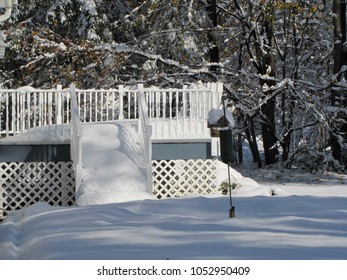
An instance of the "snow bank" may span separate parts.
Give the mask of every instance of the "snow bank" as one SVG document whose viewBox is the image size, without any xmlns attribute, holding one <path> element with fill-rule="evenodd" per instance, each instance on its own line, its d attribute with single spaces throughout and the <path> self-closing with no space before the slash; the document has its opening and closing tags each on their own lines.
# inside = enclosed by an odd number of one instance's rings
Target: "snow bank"
<svg viewBox="0 0 347 280">
<path fill-rule="evenodd" d="M 239 197 L 235 199 L 236 217 L 231 220 L 228 216 L 228 197 L 207 198 L 203 197 L 157 200 L 145 200 L 80 207 L 52 207 L 41 203 L 11 213 L 0 227 L 0 259 L 75 259 L 130 260 L 203 259 L 207 260 L 236 259 L 345 259 L 347 247 L 347 197 L 322 198 L 310 196 L 258 197 Z"/>
<path fill-rule="evenodd" d="M 347 194 L 345 185 L 340 184 L 320 185 L 306 185 L 303 176 L 302 184 L 296 183 L 287 185 L 283 183 L 261 184 L 230 168 L 231 180 L 239 186 L 233 191 L 236 217 L 231 220 L 228 215 L 229 207 L 229 196 L 204 197 L 200 196 L 154 200 L 146 191 L 144 176 L 141 170 L 143 165 L 142 144 L 133 128 L 129 125 L 112 123 L 112 124 L 84 125 L 83 148 L 83 185 L 77 199 L 79 207 L 54 207 L 42 202 L 20 210 L 12 211 L 0 226 L 0 260 L 25 259 L 56 259 L 127 260 L 222 259 L 269 259 L 345 259 L 347 248 Z M 218 162 L 217 184 L 228 180 L 228 170 L 225 164 Z M 270 193 L 273 188 L 279 193 L 272 197 Z"/>
</svg>

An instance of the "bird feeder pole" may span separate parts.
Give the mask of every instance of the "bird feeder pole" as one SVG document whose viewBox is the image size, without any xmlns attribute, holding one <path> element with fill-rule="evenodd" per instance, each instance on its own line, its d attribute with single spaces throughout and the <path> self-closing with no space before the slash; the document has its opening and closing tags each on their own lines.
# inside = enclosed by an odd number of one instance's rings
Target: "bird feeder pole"
<svg viewBox="0 0 347 280">
<path fill-rule="evenodd" d="M 235 207 L 233 206 L 232 195 L 231 179 L 230 172 L 230 163 L 229 160 L 227 164 L 228 170 L 228 179 L 229 195 L 230 207 L 229 212 L 229 216 L 230 218 L 234 218 L 235 216 Z M 224 117 L 226 120 L 226 98 L 223 103 Z"/>
</svg>

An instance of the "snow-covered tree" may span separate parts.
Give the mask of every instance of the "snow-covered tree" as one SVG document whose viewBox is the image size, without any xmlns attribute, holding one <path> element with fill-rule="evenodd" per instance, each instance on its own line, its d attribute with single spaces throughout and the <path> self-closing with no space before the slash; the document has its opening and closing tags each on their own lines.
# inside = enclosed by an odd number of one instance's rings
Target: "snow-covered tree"
<svg viewBox="0 0 347 280">
<path fill-rule="evenodd" d="M 2 83 L 4 87 L 16 87 L 29 84 L 38 87 L 51 87 L 59 83 L 66 86 L 73 81 L 82 87 L 91 87 L 106 86 L 114 82 L 113 69 L 117 67 L 123 59 L 123 54 L 116 54 L 110 53 L 108 45 L 114 42 L 114 38 L 120 38 L 123 31 L 112 27 L 116 22 L 123 19 L 130 9 L 125 1 L 95 0 L 71 0 L 37 1 L 20 1 L 18 9 L 13 18 L 4 25 L 7 47 L 7 55 L 0 65 L 3 74 Z"/>
<path fill-rule="evenodd" d="M 301 155 L 317 156 L 317 161 L 327 162 L 331 146 L 335 157 L 341 161 L 339 155 L 346 145 L 345 120 L 345 82 L 346 65 L 337 55 L 344 55 L 345 43 L 337 36 L 345 36 L 345 31 L 338 32 L 338 26 L 332 22 L 344 13 L 333 12 L 333 0 L 298 1 L 300 0 L 146 0 L 142 1 L 128 0 L 22 0 L 11 20 L 1 25 L 7 45 L 6 56 L 0 63 L 0 81 L 3 87 L 12 88 L 25 85 L 37 87 L 55 87 L 57 83 L 67 86 L 73 81 L 81 88 L 109 88 L 121 83 L 129 84 L 142 83 L 160 86 L 178 86 L 199 80 L 223 82 L 239 120 L 241 134 L 247 138 L 258 166 L 263 164 L 259 151 L 258 140 L 264 142 L 265 164 L 281 161 L 291 167 L 307 163 Z"/>
<path fill-rule="evenodd" d="M 331 128 L 324 108 L 329 97 L 329 87 L 331 79 L 332 59 L 332 46 L 333 42 L 331 8 L 326 1 L 263 1 L 224 1 L 223 12 L 231 16 L 227 26 L 232 29 L 233 38 L 227 47 L 233 55 L 229 60 L 224 60 L 224 66 L 230 73 L 237 68 L 238 74 L 230 82 L 233 97 L 245 116 L 246 132 L 251 143 L 255 143 L 253 135 L 262 135 L 262 140 L 266 142 L 263 148 L 273 150 L 269 163 L 273 161 L 277 149 L 281 154 L 279 159 L 292 164 L 300 149 L 307 147 L 320 149 L 328 147 L 328 141 L 312 146 L 312 141 L 318 138 L 312 133 L 305 134 L 309 131 L 322 131 L 316 128 L 322 125 L 326 130 Z M 262 132 L 258 130 L 254 133 L 246 129 L 261 128 Z"/>
</svg>

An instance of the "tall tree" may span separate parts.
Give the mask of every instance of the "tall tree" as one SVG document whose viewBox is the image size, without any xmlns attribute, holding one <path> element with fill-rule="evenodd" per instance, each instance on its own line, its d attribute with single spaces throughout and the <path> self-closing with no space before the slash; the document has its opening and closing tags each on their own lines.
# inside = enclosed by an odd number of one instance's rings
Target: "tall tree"
<svg viewBox="0 0 347 280">
<path fill-rule="evenodd" d="M 273 23 L 275 18 L 273 5 L 271 4 L 264 8 L 263 35 L 261 32 L 261 45 L 264 45 L 264 48 L 259 48 L 257 51 L 258 56 L 262 58 L 260 66 L 258 70 L 260 75 L 267 77 L 266 79 L 261 79 L 261 84 L 262 88 L 266 87 L 265 95 L 269 96 L 273 95 L 272 88 L 276 85 L 275 76 L 275 71 L 276 65 L 274 55 L 274 46 Z M 263 115 L 262 127 L 263 145 L 264 143 L 265 163 L 267 164 L 272 164 L 278 161 L 278 151 L 277 144 L 278 140 L 276 136 L 275 109 L 275 96 L 269 98 L 261 107 L 261 111 Z"/>
<path fill-rule="evenodd" d="M 261 1 L 257 3 L 252 1 L 233 1 L 235 10 L 232 14 L 239 22 L 242 26 L 242 32 L 243 40 L 242 44 L 245 48 L 247 55 L 254 67 L 259 79 L 260 89 L 263 101 L 261 102 L 260 111 L 262 119 L 261 124 L 262 136 L 264 148 L 265 160 L 265 164 L 272 164 L 278 161 L 278 149 L 277 144 L 278 140 L 276 134 L 275 109 L 276 101 L 272 89 L 277 83 L 275 79 L 276 73 L 276 64 L 274 54 L 276 50 L 274 41 L 273 26 L 275 18 L 273 1 Z"/>
<path fill-rule="evenodd" d="M 339 83 L 345 81 L 347 77 L 347 45 L 346 34 L 347 30 L 346 21 L 346 1 L 342 0 L 334 0 L 333 4 L 334 22 L 334 72 L 336 76 L 336 84 L 332 90 L 331 99 L 331 104 L 333 107 L 337 107 L 337 112 L 334 117 L 333 125 L 333 130 L 331 136 L 331 144 L 334 158 L 347 167 L 347 159 L 346 150 L 347 134 L 347 115 L 345 111 L 347 104 L 347 93 L 345 88 L 339 87 Z"/>
<path fill-rule="evenodd" d="M 218 21 L 217 6 L 216 0 L 207 0 L 207 5 L 206 9 L 210 20 L 212 24 L 210 29 L 207 31 L 209 44 L 209 49 L 210 63 L 212 64 L 209 69 L 213 72 L 218 73 L 219 71 L 219 66 L 217 65 L 220 61 L 219 54 L 219 50 L 216 33 L 216 29 L 218 25 Z"/>
<path fill-rule="evenodd" d="M 320 127 L 325 127 L 327 124 L 323 110 L 324 102 L 327 98 L 325 90 L 330 82 L 330 75 L 332 36 L 331 19 L 323 1 L 318 0 L 310 4 L 306 1 L 287 1 L 279 0 L 257 1 L 239 1 L 235 0 L 231 2 L 223 1 L 223 12 L 228 13 L 231 19 L 229 25 L 233 29 L 232 36 L 227 45 L 220 46 L 237 55 L 238 63 L 230 58 L 229 62 L 223 64 L 240 73 L 229 80 L 234 90 L 240 94 L 238 99 L 243 112 L 253 118 L 256 131 L 257 139 L 263 139 L 266 157 L 266 149 L 269 156 L 266 162 L 270 163 L 280 159 L 291 164 L 294 158 L 298 158 L 301 152 L 309 146 L 309 150 L 324 149 L 325 142 L 315 141 L 321 137 L 314 132 Z"/>
</svg>

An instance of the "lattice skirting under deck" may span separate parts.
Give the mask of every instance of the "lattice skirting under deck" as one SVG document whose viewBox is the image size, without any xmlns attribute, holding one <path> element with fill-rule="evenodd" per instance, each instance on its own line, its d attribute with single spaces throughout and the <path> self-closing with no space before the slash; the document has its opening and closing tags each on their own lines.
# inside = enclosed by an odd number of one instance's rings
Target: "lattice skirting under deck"
<svg viewBox="0 0 347 280">
<path fill-rule="evenodd" d="M 53 206 L 69 206 L 75 204 L 75 190 L 73 162 L 0 162 L 0 207 L 8 211 L 22 208 L 38 202 L 46 202 Z"/>
<path fill-rule="evenodd" d="M 197 194 L 204 195 L 214 194 L 218 192 L 216 184 L 216 160 L 204 160 L 200 159 L 198 160 L 166 160 L 152 161 L 153 195 L 159 199 L 169 197 L 180 197 L 180 196 Z"/>
</svg>

